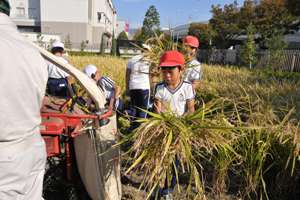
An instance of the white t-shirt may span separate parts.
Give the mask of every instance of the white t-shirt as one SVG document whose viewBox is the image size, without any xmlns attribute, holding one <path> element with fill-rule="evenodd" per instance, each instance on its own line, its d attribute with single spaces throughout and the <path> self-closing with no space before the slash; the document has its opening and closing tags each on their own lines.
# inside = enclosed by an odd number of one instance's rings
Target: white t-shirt
<svg viewBox="0 0 300 200">
<path fill-rule="evenodd" d="M 195 60 L 193 60 L 187 64 L 187 66 L 186 70 L 184 74 L 184 81 L 188 81 L 191 82 L 197 80 L 195 81 L 201 80 L 202 76 L 202 71 L 200 62 L 194 59 Z"/>
<path fill-rule="evenodd" d="M 65 78 L 69 76 L 70 75 L 55 65 L 49 62 L 47 62 L 48 68 L 49 79 L 50 78 L 54 78 L 56 79 Z M 57 59 L 66 64 L 69 62 L 62 57 L 57 56 L 56 55 Z"/>
<path fill-rule="evenodd" d="M 195 93 L 191 83 L 189 82 L 184 81 L 179 84 L 177 88 L 173 90 L 171 89 L 163 82 L 156 85 L 155 94 L 155 99 L 159 100 L 160 101 L 165 105 L 170 106 L 171 111 L 180 116 L 184 114 L 187 110 L 187 102 L 193 100 L 195 97 Z M 163 113 L 166 110 L 162 110 Z"/>
<path fill-rule="evenodd" d="M 137 55 L 139 56 L 135 56 L 128 61 L 128 63 L 127 68 L 131 70 L 129 84 L 129 90 L 142 89 L 142 90 L 149 89 L 150 89 L 150 83 L 149 76 L 150 64 L 146 61 L 144 61 L 142 60 L 143 56 L 141 55 Z"/>
</svg>

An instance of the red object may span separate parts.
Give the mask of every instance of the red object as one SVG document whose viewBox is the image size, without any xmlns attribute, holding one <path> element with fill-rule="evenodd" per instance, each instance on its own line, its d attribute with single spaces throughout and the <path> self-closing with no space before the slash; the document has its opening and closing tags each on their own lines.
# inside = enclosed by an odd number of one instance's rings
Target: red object
<svg viewBox="0 0 300 200">
<path fill-rule="evenodd" d="M 125 26 L 125 32 L 128 33 L 129 31 L 129 23 L 126 23 Z"/>
<path fill-rule="evenodd" d="M 113 112 L 111 111 L 100 115 L 92 115 L 80 114 L 78 115 L 74 114 L 52 113 L 41 113 L 42 117 L 42 123 L 40 127 L 41 133 L 45 141 L 46 145 L 47 156 L 50 157 L 59 156 L 64 151 L 66 158 L 66 171 L 68 180 L 72 179 L 71 173 L 72 171 L 72 153 L 70 147 L 70 143 L 74 140 L 71 140 L 81 134 L 81 129 L 83 126 L 83 122 L 88 119 L 95 121 L 95 125 L 99 120 L 106 119 L 111 116 L 112 116 Z"/>
<path fill-rule="evenodd" d="M 60 136 L 43 136 L 44 142 L 45 140 L 47 155 L 49 157 L 56 156 L 60 154 L 61 152 L 59 137 Z"/>
<path fill-rule="evenodd" d="M 197 48 L 199 47 L 199 41 L 197 37 L 192 36 L 188 35 L 190 36 L 186 36 L 183 41 L 184 44 L 192 47 Z"/>
<path fill-rule="evenodd" d="M 168 67 L 179 66 L 183 66 L 185 62 L 184 56 L 181 53 L 177 51 L 166 51 L 162 56 L 160 60 L 160 67 Z"/>
</svg>

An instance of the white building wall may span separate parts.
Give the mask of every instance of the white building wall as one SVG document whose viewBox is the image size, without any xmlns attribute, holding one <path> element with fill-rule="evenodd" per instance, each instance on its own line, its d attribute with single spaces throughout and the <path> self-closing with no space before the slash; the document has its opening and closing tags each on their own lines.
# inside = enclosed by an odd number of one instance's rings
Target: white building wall
<svg viewBox="0 0 300 200">
<path fill-rule="evenodd" d="M 41 2 L 41 18 L 43 22 L 64 22 L 83 23 L 88 23 L 88 0 L 40 0 Z"/>
<path fill-rule="evenodd" d="M 11 17 L 13 20 L 23 32 L 40 32 L 43 34 L 53 34 L 61 37 L 62 41 L 68 36 L 74 44 L 77 43 L 78 45 L 83 41 L 89 41 L 89 45 L 94 45 L 99 47 L 103 33 L 106 33 L 106 42 L 109 46 L 111 42 L 111 37 L 116 29 L 116 12 L 112 2 L 112 0 L 9 0 L 12 8 L 11 13 Z"/>
<path fill-rule="evenodd" d="M 107 31 L 108 32 L 112 34 L 113 31 L 116 26 L 116 17 L 115 8 L 114 8 L 112 3 L 111 0 L 94 0 L 93 3 L 94 4 L 93 8 L 93 12 L 94 14 L 91 22 L 93 27 L 101 27 Z"/>
<path fill-rule="evenodd" d="M 10 16 L 15 23 L 19 26 L 23 26 L 38 27 L 40 26 L 40 0 L 9 0 L 9 2 L 11 6 L 11 12 Z"/>
</svg>

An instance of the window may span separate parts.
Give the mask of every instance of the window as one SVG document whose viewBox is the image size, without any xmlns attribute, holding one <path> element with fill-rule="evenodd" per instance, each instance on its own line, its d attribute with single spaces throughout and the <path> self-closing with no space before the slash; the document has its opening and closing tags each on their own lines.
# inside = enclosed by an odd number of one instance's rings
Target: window
<svg viewBox="0 0 300 200">
<path fill-rule="evenodd" d="M 23 7 L 16 7 L 16 15 L 19 17 L 24 17 L 25 15 L 25 8 Z"/>
</svg>

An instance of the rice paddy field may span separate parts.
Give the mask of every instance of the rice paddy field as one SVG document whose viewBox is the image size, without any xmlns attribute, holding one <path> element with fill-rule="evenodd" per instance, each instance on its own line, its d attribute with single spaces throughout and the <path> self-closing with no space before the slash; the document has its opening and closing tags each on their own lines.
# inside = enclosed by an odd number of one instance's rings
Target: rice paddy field
<svg viewBox="0 0 300 200">
<path fill-rule="evenodd" d="M 142 125 L 135 131 L 131 133 L 122 132 L 121 144 L 128 147 L 124 152 L 125 163 L 123 167 L 124 199 L 145 199 L 165 184 L 170 182 L 174 173 L 178 182 L 174 194 L 174 199 L 270 199 L 287 200 L 300 199 L 300 172 L 299 163 L 300 139 L 299 135 L 300 103 L 300 75 L 295 73 L 272 72 L 259 70 L 251 70 L 229 66 L 215 66 L 203 65 L 204 76 L 200 86 L 197 90 L 196 103 L 197 109 L 195 113 L 178 118 L 169 113 L 159 115 L 152 113 L 148 113 L 151 117 L 141 121 Z M 114 57 L 86 56 L 70 56 L 70 62 L 80 68 L 88 64 L 96 64 L 103 75 L 111 77 L 124 91 L 125 85 L 125 73 L 127 60 Z"/>
</svg>

